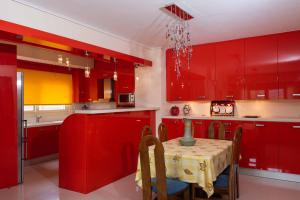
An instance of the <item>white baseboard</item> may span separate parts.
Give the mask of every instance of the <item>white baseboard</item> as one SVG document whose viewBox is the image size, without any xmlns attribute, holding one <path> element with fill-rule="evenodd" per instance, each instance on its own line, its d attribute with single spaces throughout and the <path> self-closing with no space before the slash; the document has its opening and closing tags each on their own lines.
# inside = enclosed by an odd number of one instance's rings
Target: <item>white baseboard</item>
<svg viewBox="0 0 300 200">
<path fill-rule="evenodd" d="M 298 182 L 300 183 L 300 175 L 294 174 L 285 173 L 269 171 L 265 170 L 252 169 L 244 168 L 240 168 L 240 174 L 245 174 L 245 175 L 261 177 L 274 179 L 287 181 Z"/>
<path fill-rule="evenodd" d="M 25 160 L 24 165 L 24 166 L 35 165 L 40 163 L 45 162 L 52 160 L 54 160 L 58 159 L 58 152 L 57 154 L 53 154 L 46 156 L 41 157 L 32 159 L 30 160 Z"/>
</svg>

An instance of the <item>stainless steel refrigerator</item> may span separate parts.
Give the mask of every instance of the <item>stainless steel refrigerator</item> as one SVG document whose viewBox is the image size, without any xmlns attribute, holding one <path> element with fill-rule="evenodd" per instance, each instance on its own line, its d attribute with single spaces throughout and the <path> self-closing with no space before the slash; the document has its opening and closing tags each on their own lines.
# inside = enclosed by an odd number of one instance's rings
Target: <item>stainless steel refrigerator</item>
<svg viewBox="0 0 300 200">
<path fill-rule="evenodd" d="M 24 118 L 24 80 L 23 76 L 24 76 L 22 72 L 17 72 L 17 99 L 18 127 L 18 182 L 19 184 L 23 183 L 24 179 L 24 150 L 25 146 L 26 138 L 24 134 L 24 127 L 25 127 L 27 131 L 27 122 Z"/>
</svg>

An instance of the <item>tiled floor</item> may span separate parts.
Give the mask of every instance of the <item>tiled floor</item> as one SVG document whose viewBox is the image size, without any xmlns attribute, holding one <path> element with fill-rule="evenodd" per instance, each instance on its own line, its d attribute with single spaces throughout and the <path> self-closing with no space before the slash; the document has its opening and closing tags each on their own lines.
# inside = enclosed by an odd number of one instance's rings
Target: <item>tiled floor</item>
<svg viewBox="0 0 300 200">
<path fill-rule="evenodd" d="M 138 192 L 134 181 L 134 175 L 131 175 L 87 195 L 82 194 L 58 188 L 58 178 L 57 174 L 58 164 L 57 160 L 39 164 L 40 165 L 30 166 L 25 168 L 25 182 L 23 185 L 0 190 L 0 200 L 141 200 L 141 191 Z M 242 175 L 240 177 L 241 193 L 240 200 L 265 200 L 269 199 L 274 200 L 300 200 L 300 183 L 288 182 Z"/>
</svg>

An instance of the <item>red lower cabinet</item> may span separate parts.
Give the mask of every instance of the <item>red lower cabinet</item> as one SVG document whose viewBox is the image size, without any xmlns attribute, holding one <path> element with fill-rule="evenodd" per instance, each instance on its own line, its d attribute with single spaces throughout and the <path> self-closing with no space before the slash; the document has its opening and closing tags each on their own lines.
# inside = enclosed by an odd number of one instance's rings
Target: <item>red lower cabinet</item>
<svg viewBox="0 0 300 200">
<path fill-rule="evenodd" d="M 280 143 L 279 138 L 279 133 L 280 123 L 274 122 L 256 122 L 255 124 L 255 128 L 257 136 L 256 145 L 258 150 L 257 155 L 257 168 L 260 169 L 272 171 L 279 171 L 278 162 L 279 147 Z"/>
<path fill-rule="evenodd" d="M 243 129 L 241 147 L 241 156 L 240 165 L 241 167 L 250 168 L 257 168 L 257 158 L 259 150 L 257 145 L 258 139 L 257 133 L 255 127 L 255 122 L 241 122 L 241 124 Z"/>
<path fill-rule="evenodd" d="M 280 168 L 282 172 L 300 174 L 300 155 L 299 157 L 300 149 L 300 123 L 281 123 L 279 139 L 280 140 L 279 153 L 279 168 Z"/>
<path fill-rule="evenodd" d="M 168 136 L 167 134 L 168 140 L 169 140 L 180 137 L 183 137 L 184 133 L 184 123 L 182 119 L 162 119 L 162 122 L 166 124 L 167 130 Z"/>
<path fill-rule="evenodd" d="M 27 130 L 27 142 L 25 146 L 25 152 L 24 150 L 25 155 L 25 159 L 27 160 L 53 154 L 58 153 L 59 132 L 59 126 L 54 125 L 56 126 L 48 126 L 29 128 Z"/>
<path fill-rule="evenodd" d="M 193 136 L 196 138 L 207 138 L 208 136 L 208 124 L 206 120 L 194 120 L 192 121 L 192 125 L 193 129 L 192 127 Z"/>
</svg>

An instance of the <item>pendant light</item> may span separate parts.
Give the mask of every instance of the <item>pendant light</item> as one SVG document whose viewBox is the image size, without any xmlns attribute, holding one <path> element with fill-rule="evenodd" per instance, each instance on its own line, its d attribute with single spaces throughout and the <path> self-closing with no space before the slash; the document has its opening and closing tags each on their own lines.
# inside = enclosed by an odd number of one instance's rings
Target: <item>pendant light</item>
<svg viewBox="0 0 300 200">
<path fill-rule="evenodd" d="M 90 78 L 90 68 L 91 67 L 87 66 L 85 68 L 84 75 L 85 73 L 85 78 Z"/>
<path fill-rule="evenodd" d="M 118 80 L 118 76 L 116 68 L 117 66 L 117 59 L 115 58 L 113 58 L 114 62 L 115 68 L 113 75 L 113 80 L 116 81 Z"/>
</svg>

